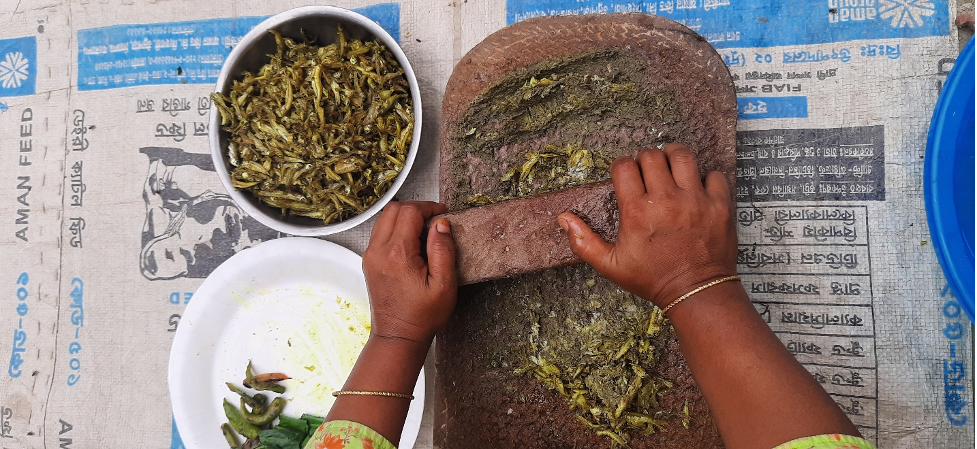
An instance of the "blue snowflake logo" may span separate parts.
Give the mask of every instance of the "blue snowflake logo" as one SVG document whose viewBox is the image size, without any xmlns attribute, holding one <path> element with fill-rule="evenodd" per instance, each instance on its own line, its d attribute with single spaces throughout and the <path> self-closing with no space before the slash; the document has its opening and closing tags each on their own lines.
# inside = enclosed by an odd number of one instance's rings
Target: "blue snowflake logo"
<svg viewBox="0 0 977 449">
<path fill-rule="evenodd" d="M 14 88 L 19 88 L 23 82 L 28 78 L 29 61 L 25 58 L 21 52 L 12 52 L 6 54 L 3 61 L 0 61 L 0 86 L 7 89 Z"/>
<path fill-rule="evenodd" d="M 890 20 L 891 26 L 895 28 L 913 28 L 924 25 L 924 17 L 934 16 L 936 7 L 931 0 L 881 0 L 879 10 L 881 18 Z"/>
</svg>

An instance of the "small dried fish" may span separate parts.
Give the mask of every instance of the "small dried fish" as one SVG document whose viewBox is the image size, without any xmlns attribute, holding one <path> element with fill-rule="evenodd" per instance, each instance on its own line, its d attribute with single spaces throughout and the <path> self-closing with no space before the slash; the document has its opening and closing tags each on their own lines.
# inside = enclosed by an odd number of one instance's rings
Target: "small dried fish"
<svg viewBox="0 0 977 449">
<path fill-rule="evenodd" d="M 668 336 L 660 333 L 670 326 L 658 307 L 654 307 L 644 316 L 635 321 L 635 326 L 615 335 L 603 335 L 600 327 L 584 330 L 578 327 L 576 332 L 585 332 L 598 338 L 590 339 L 581 349 L 584 355 L 578 363 L 567 365 L 565 360 L 552 358 L 555 341 L 545 342 L 540 333 L 541 327 L 538 316 L 530 312 L 531 323 L 528 338 L 530 353 L 525 354 L 526 363 L 515 370 L 516 374 L 531 375 L 567 401 L 568 409 L 574 412 L 578 421 L 599 435 L 607 437 L 612 441 L 612 446 L 626 446 L 634 433 L 651 434 L 665 430 L 666 419 L 681 417 L 683 427 L 690 428 L 688 401 L 681 412 L 664 409 L 660 401 L 663 395 L 673 388 L 674 384 L 653 371 L 647 370 L 655 364 L 655 342 Z M 592 323 L 587 326 L 600 326 Z"/>
<path fill-rule="evenodd" d="M 467 202 L 469 206 L 478 206 L 520 197 L 558 190 L 603 180 L 609 176 L 609 167 L 612 160 L 602 149 L 593 150 L 583 149 L 571 144 L 561 148 L 554 145 L 545 145 L 541 151 L 527 153 L 525 162 L 510 168 L 500 179 L 507 194 L 497 197 L 491 197 L 482 193 L 478 193 L 468 198 Z"/>
<path fill-rule="evenodd" d="M 686 399 L 683 408 L 683 413 L 684 417 L 682 420 L 682 425 L 687 429 L 689 429 L 691 421 L 690 413 L 690 409 L 688 399 Z"/>
<path fill-rule="evenodd" d="M 378 201 L 404 167 L 413 136 L 414 116 L 408 82 L 397 60 L 385 46 L 375 41 L 348 40 L 340 27 L 337 42 L 326 46 L 295 42 L 272 30 L 278 50 L 256 74 L 246 72 L 242 79 L 234 82 L 227 96 L 214 92 L 211 97 L 220 114 L 222 129 L 229 133 L 228 157 L 232 166 L 231 179 L 235 188 L 250 192 L 267 205 L 282 209 L 282 216 L 299 215 L 322 220 L 326 223 L 342 221 L 361 213 Z"/>
</svg>

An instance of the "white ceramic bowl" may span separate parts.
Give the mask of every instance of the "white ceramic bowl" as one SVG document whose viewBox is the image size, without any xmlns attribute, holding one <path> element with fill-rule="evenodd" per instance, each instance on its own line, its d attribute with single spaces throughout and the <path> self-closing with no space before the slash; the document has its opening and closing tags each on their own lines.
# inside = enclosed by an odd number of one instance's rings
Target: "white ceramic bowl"
<svg viewBox="0 0 977 449">
<path fill-rule="evenodd" d="M 335 42 L 339 24 L 343 29 L 348 39 L 377 40 L 389 49 L 403 69 L 408 82 L 412 100 L 414 116 L 413 137 L 404 166 L 388 190 L 376 203 L 360 214 L 339 222 L 325 224 L 320 220 L 299 216 L 282 217 L 281 210 L 261 203 L 254 195 L 232 187 L 230 175 L 231 167 L 227 153 L 228 133 L 221 129 L 219 114 L 215 106 L 211 107 L 209 135 L 211 151 L 214 165 L 222 183 L 233 199 L 244 211 L 266 226 L 288 234 L 304 236 L 319 236 L 333 234 L 350 229 L 366 221 L 384 207 L 395 195 L 404 182 L 416 156 L 420 139 L 422 120 L 422 105 L 417 81 L 411 66 L 399 45 L 383 28 L 363 15 L 341 8 L 329 6 L 307 6 L 293 9 L 273 16 L 258 25 L 243 37 L 230 53 L 222 67 L 217 81 L 216 90 L 226 95 L 230 90 L 233 80 L 241 78 L 246 70 L 255 73 L 271 59 L 266 55 L 276 52 L 274 36 L 267 30 L 275 29 L 285 37 L 299 41 L 303 39 L 301 32 L 310 38 L 315 37 L 318 45 L 327 45 Z"/>
</svg>

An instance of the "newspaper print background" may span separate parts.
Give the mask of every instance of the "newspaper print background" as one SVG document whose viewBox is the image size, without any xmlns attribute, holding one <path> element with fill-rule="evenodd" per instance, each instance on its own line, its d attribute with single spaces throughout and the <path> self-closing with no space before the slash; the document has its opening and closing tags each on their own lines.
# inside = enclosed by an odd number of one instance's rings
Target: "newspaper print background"
<svg viewBox="0 0 977 449">
<path fill-rule="evenodd" d="M 443 89 L 455 61 L 484 37 L 507 24 L 541 15 L 641 11 L 670 17 L 699 32 L 717 48 L 735 77 L 739 109 L 737 191 L 740 231 L 740 269 L 758 310 L 793 353 L 814 374 L 867 437 L 884 447 L 973 447 L 973 328 L 948 292 L 930 245 L 922 199 L 922 162 L 930 113 L 957 51 L 950 21 L 956 7 L 945 1 L 915 0 L 681 0 L 640 2 L 573 0 L 482 2 L 336 2 L 372 17 L 398 39 L 418 73 L 426 120 L 419 157 L 400 199 L 437 199 L 436 132 Z M 243 214 L 230 200 L 212 172 L 207 143 L 208 94 L 224 57 L 243 34 L 267 16 L 310 2 L 201 4 L 189 1 L 4 1 L 0 10 L 0 205 L 0 360 L 0 447 L 184 447 L 171 416 L 165 378 L 169 348 L 183 310 L 204 277 L 232 253 L 279 236 Z M 329 239 L 362 253 L 371 223 Z M 427 412 L 417 447 L 431 447 L 431 416 Z"/>
</svg>

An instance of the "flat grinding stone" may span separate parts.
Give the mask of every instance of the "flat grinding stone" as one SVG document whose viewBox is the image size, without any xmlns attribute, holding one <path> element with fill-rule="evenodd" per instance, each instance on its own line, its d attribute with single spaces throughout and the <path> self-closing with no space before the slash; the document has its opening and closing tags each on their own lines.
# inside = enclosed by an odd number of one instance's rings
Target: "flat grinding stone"
<svg viewBox="0 0 977 449">
<path fill-rule="evenodd" d="M 464 283 L 477 282 L 493 271 L 565 265 L 574 261 L 565 235 L 556 224 L 556 215 L 567 210 L 585 213 L 614 208 L 608 184 L 591 188 L 596 200 L 558 192 L 469 209 L 469 197 L 476 194 L 500 195 L 501 176 L 526 160 L 526 155 L 550 145 L 565 146 L 571 141 L 583 148 L 598 149 L 612 157 L 629 155 L 673 141 L 683 142 L 696 154 L 702 174 L 715 169 L 724 173 L 731 188 L 735 177 L 736 100 L 732 80 L 720 56 L 702 37 L 678 23 L 657 16 L 630 13 L 583 16 L 561 16 L 530 19 L 499 30 L 474 47 L 457 64 L 447 84 L 442 110 L 440 134 L 440 199 L 448 205 Z M 461 287 L 456 311 L 436 343 L 435 447 L 611 447 L 611 441 L 580 424 L 564 399 L 532 377 L 513 373 L 523 362 L 531 317 L 548 312 L 580 321 L 580 313 L 597 294 L 616 295 L 621 291 L 582 264 Z M 548 74 L 548 60 L 571 60 L 562 66 L 566 73 L 574 72 L 575 56 L 596 55 L 579 66 L 591 76 L 624 78 L 645 92 L 669 92 L 677 119 L 664 124 L 653 114 L 622 117 L 610 109 L 590 127 L 552 127 L 505 142 L 487 151 L 474 151 L 462 144 L 466 116 L 485 94 L 513 75 L 529 77 Z M 662 400 L 662 406 L 674 411 L 688 403 L 693 427 L 686 431 L 678 418 L 669 418 L 667 434 L 633 435 L 629 447 L 703 448 L 722 446 L 717 428 L 673 338 L 655 369 L 676 385 Z M 596 225 L 606 237 L 616 234 L 616 215 Z M 522 252 L 519 260 L 512 261 L 513 247 L 536 247 Z"/>
<path fill-rule="evenodd" d="M 611 182 L 601 182 L 463 210 L 442 215 L 452 224 L 452 234 L 458 248 L 459 284 L 465 285 L 578 263 L 580 259 L 569 249 L 566 235 L 559 226 L 557 218 L 560 213 L 569 211 L 584 219 L 596 232 L 608 241 L 613 241 L 616 236 L 618 220 L 614 191 Z"/>
</svg>

